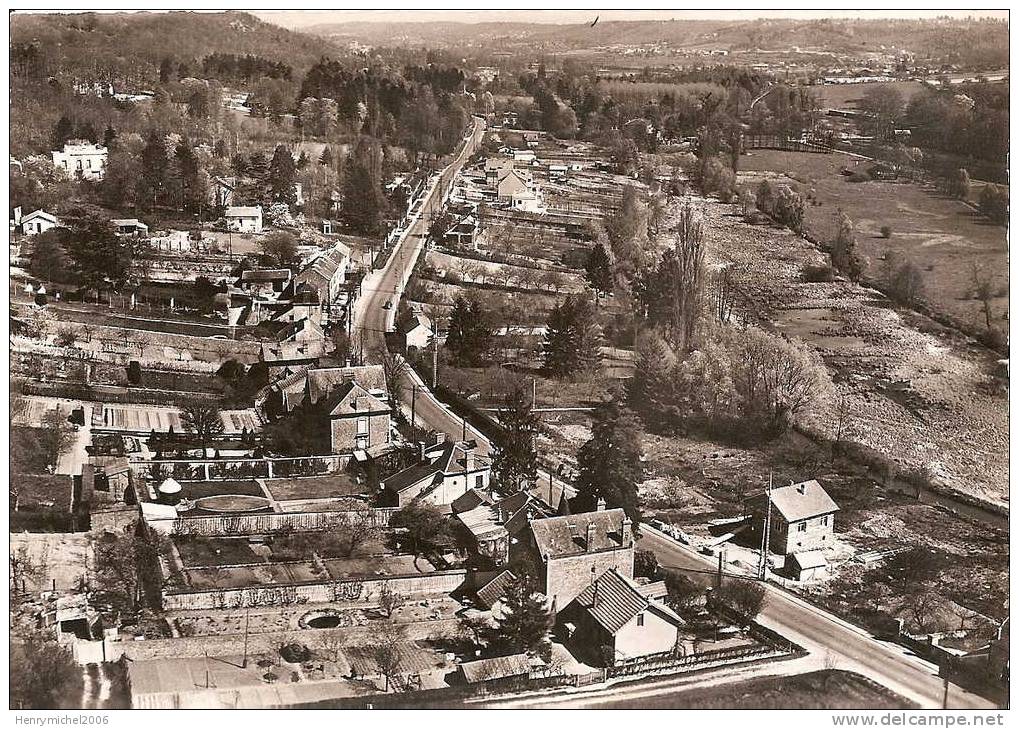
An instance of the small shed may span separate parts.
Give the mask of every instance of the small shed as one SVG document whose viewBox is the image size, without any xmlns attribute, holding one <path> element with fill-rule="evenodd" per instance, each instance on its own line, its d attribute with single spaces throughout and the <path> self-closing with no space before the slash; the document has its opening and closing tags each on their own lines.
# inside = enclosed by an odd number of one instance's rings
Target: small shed
<svg viewBox="0 0 1019 729">
<path fill-rule="evenodd" d="M 460 664 L 460 672 L 465 683 L 473 684 L 503 679 L 528 677 L 532 669 L 531 659 L 525 654 L 514 654 L 512 655 L 468 662 Z"/>
<path fill-rule="evenodd" d="M 786 559 L 784 570 L 789 578 L 803 582 L 811 581 L 822 577 L 827 573 L 828 562 L 821 550 L 812 550 L 790 554 Z"/>
</svg>

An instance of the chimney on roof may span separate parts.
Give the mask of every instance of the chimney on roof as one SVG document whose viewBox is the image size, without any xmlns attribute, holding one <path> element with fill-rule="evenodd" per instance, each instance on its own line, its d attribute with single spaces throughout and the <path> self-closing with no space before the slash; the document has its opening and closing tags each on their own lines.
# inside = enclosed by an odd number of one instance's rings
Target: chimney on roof
<svg viewBox="0 0 1019 729">
<path fill-rule="evenodd" d="M 427 447 L 425 441 L 419 441 L 419 461 L 426 461 L 426 449 Z"/>
<path fill-rule="evenodd" d="M 445 432 L 440 431 L 435 434 L 435 444 L 440 445 L 444 443 L 446 438 Z"/>
<path fill-rule="evenodd" d="M 623 518 L 621 529 L 621 546 L 625 548 L 633 545 L 633 536 L 632 521 L 628 516 Z"/>
<path fill-rule="evenodd" d="M 588 523 L 586 530 L 586 551 L 590 552 L 594 551 L 594 540 L 596 529 L 596 525 L 593 521 Z"/>
<path fill-rule="evenodd" d="M 596 503 L 596 511 L 604 511 L 606 507 L 606 503 L 604 498 L 599 497 Z"/>
<path fill-rule="evenodd" d="M 802 482 L 797 485 L 797 491 L 801 494 L 805 494 L 806 486 L 806 482 Z"/>
</svg>

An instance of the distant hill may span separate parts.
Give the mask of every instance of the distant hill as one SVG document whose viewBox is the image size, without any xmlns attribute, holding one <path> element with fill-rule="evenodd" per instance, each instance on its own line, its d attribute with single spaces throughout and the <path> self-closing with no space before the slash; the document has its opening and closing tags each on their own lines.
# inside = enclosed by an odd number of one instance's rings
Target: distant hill
<svg viewBox="0 0 1019 729">
<path fill-rule="evenodd" d="M 12 14 L 10 24 L 12 44 L 36 43 L 47 67 L 46 73 L 75 72 L 132 84 L 151 84 L 158 78 L 159 64 L 164 57 L 171 57 L 178 61 L 199 61 L 210 53 L 250 54 L 289 64 L 298 76 L 323 55 L 337 56 L 342 53 L 326 39 L 293 31 L 265 22 L 243 12 L 204 13 L 184 12 L 158 13 L 141 12 L 137 13 Z"/>
<path fill-rule="evenodd" d="M 794 47 L 857 54 L 898 49 L 946 63 L 967 62 L 1008 65 L 1008 24 L 1003 21 L 953 19 L 922 20 L 784 19 L 757 19 L 745 21 L 685 20 L 604 21 L 591 28 L 590 24 L 413 22 L 401 23 L 348 22 L 308 26 L 305 30 L 340 42 L 353 40 L 374 45 L 407 45 L 417 47 L 486 47 L 492 50 L 523 48 L 575 50 L 601 48 L 617 45 L 643 45 L 664 43 L 675 49 L 720 48 L 730 50 L 788 50 Z"/>
</svg>

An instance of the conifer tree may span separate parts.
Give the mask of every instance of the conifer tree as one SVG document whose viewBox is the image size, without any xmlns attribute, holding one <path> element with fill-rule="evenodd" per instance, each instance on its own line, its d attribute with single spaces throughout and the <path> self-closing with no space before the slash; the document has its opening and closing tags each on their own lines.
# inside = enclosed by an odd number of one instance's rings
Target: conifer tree
<svg viewBox="0 0 1019 729">
<path fill-rule="evenodd" d="M 595 289 L 601 292 L 608 292 L 612 290 L 611 262 L 604 246 L 600 243 L 596 243 L 589 254 L 585 267 L 586 278 Z"/>
<path fill-rule="evenodd" d="M 503 655 L 522 653 L 529 653 L 547 657 L 550 648 L 549 635 L 553 620 L 552 614 L 546 604 L 547 599 L 537 591 L 533 578 L 526 575 L 512 579 L 507 586 L 501 613 L 496 619 L 496 623 L 488 632 L 487 643 L 492 652 Z"/>
<path fill-rule="evenodd" d="M 596 408 L 592 430 L 592 438 L 579 449 L 577 457 L 579 472 L 576 484 L 578 491 L 576 502 L 587 510 L 594 510 L 600 497 L 611 507 L 623 508 L 635 526 L 640 520 L 640 514 L 637 484 L 641 476 L 642 449 L 639 426 L 633 413 L 613 399 Z"/>
<path fill-rule="evenodd" d="M 505 397 L 505 406 L 498 411 L 498 419 L 504 430 L 504 435 L 496 448 L 492 463 L 492 471 L 497 482 L 503 490 L 514 492 L 521 490 L 527 483 L 533 483 L 537 476 L 537 456 L 535 448 L 535 436 L 537 432 L 538 423 L 523 387 L 519 385 Z"/>
</svg>

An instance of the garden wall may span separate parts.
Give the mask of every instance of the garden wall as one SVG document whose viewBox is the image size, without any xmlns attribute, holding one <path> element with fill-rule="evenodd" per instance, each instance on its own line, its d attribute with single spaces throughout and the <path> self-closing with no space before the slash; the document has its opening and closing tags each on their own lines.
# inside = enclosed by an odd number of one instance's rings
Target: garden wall
<svg viewBox="0 0 1019 729">
<path fill-rule="evenodd" d="M 377 600 L 384 587 L 393 592 L 408 597 L 448 594 L 459 588 L 465 581 L 466 570 L 461 569 L 424 574 L 351 578 L 327 582 L 264 586 L 177 593 L 163 593 L 163 610 L 187 610 L 279 606 L 319 603 L 354 602 L 371 603 Z"/>
<path fill-rule="evenodd" d="M 224 516 L 179 517 L 175 519 L 150 520 L 148 524 L 159 531 L 176 535 L 217 536 L 238 536 L 275 533 L 281 530 L 308 531 L 320 530 L 348 523 L 350 519 L 371 513 L 372 525 L 379 527 L 387 527 L 395 508 L 376 508 L 370 510 L 249 514 Z"/>
</svg>

